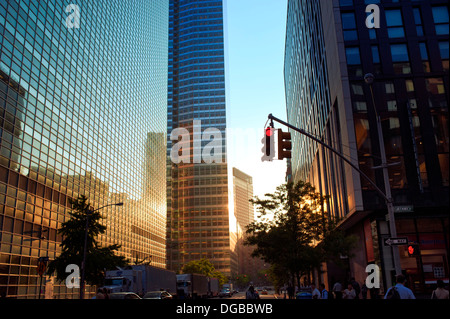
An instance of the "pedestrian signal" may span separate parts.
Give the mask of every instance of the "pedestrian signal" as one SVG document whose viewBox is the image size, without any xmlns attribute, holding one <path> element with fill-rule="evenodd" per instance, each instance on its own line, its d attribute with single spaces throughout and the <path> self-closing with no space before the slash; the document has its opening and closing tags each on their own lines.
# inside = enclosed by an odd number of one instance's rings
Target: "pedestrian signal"
<svg viewBox="0 0 450 319">
<path fill-rule="evenodd" d="M 409 257 L 415 257 L 420 255 L 420 251 L 419 246 L 418 244 L 409 244 L 407 248 L 408 253 Z"/>
</svg>

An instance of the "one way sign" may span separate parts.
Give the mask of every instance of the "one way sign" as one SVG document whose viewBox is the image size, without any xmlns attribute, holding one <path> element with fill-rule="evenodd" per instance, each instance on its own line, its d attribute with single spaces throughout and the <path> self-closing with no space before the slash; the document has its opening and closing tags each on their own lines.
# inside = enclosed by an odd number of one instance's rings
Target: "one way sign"
<svg viewBox="0 0 450 319">
<path fill-rule="evenodd" d="M 400 245 L 407 245 L 408 243 L 408 238 L 404 237 L 400 237 L 402 238 L 388 238 L 384 240 L 384 244 L 387 246 Z"/>
</svg>

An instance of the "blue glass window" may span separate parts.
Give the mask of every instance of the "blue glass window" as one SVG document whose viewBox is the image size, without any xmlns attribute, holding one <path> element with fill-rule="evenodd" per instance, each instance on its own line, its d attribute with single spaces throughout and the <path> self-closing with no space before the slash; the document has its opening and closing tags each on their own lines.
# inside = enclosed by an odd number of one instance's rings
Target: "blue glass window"
<svg viewBox="0 0 450 319">
<path fill-rule="evenodd" d="M 419 8 L 413 8 L 414 22 L 415 20 L 416 27 L 416 31 L 418 36 L 422 36 L 424 35 L 423 28 L 422 24 L 421 13 Z"/>
<path fill-rule="evenodd" d="M 342 13 L 341 18 L 342 16 L 342 23 L 344 38 L 345 41 L 350 41 L 359 39 L 358 38 L 356 27 L 355 15 L 352 11 L 347 13 Z"/>
<path fill-rule="evenodd" d="M 352 6 L 353 4 L 353 0 L 341 0 L 339 1 L 340 5 L 341 6 Z"/>
<path fill-rule="evenodd" d="M 395 62 L 405 62 L 409 61 L 409 58 L 407 46 L 406 44 L 391 44 L 391 49 L 392 61 Z"/>
<path fill-rule="evenodd" d="M 441 35 L 448 35 L 449 33 L 449 17 L 448 8 L 444 6 L 440 6 L 438 7 L 433 7 L 432 9 L 433 17 L 435 24 L 435 26 L 436 34 Z"/>
<path fill-rule="evenodd" d="M 420 44 L 419 42 L 420 51 L 422 60 L 428 60 L 428 54 L 426 44 L 425 42 L 421 42 Z"/>
<path fill-rule="evenodd" d="M 374 45 L 375 46 L 371 46 L 372 55 L 373 63 L 380 63 L 380 59 L 379 54 L 378 46 Z"/>
<path fill-rule="evenodd" d="M 447 41 L 441 41 L 443 42 L 439 42 L 439 47 L 441 58 L 442 59 L 449 59 L 449 42 Z"/>
<path fill-rule="evenodd" d="M 385 13 L 386 18 L 386 22 L 388 29 L 388 34 L 389 38 L 398 38 L 403 37 L 405 36 L 403 26 L 401 11 L 396 9 L 397 10 L 386 10 Z"/>
<path fill-rule="evenodd" d="M 346 52 L 347 64 L 352 65 L 356 65 L 361 64 L 360 54 L 359 47 L 348 47 L 347 49 L 346 47 Z"/>
</svg>

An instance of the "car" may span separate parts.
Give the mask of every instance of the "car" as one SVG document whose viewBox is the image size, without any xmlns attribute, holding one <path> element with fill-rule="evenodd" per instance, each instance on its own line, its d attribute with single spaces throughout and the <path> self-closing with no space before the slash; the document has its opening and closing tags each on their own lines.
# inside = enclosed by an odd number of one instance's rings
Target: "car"
<svg viewBox="0 0 450 319">
<path fill-rule="evenodd" d="M 150 291 L 152 292 L 147 292 L 143 297 L 143 299 L 173 299 L 173 296 L 169 293 L 166 291 Z"/>
<path fill-rule="evenodd" d="M 136 294 L 137 293 L 129 292 L 115 292 L 117 293 L 113 293 L 109 294 L 109 299 L 143 299 Z"/>
<path fill-rule="evenodd" d="M 312 292 L 310 287 L 300 287 L 296 295 L 296 299 L 312 299 Z"/>
<path fill-rule="evenodd" d="M 266 289 L 264 289 L 261 291 L 261 295 L 268 295 L 268 293 Z"/>
<path fill-rule="evenodd" d="M 225 297 L 232 297 L 232 292 L 228 289 L 223 289 L 219 292 L 219 296 L 220 298 Z"/>
</svg>

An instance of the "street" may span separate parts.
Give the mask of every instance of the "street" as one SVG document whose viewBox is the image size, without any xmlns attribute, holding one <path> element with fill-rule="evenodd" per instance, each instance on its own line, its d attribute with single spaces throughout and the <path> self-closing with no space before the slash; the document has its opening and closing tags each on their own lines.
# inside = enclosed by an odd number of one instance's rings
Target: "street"
<svg viewBox="0 0 450 319">
<path fill-rule="evenodd" d="M 268 290 L 267 295 L 263 294 L 260 293 L 260 299 L 278 299 L 279 297 L 280 296 L 276 295 L 274 290 Z M 243 291 L 233 295 L 232 297 L 226 298 L 221 298 L 224 299 L 245 299 L 245 291 Z"/>
</svg>

